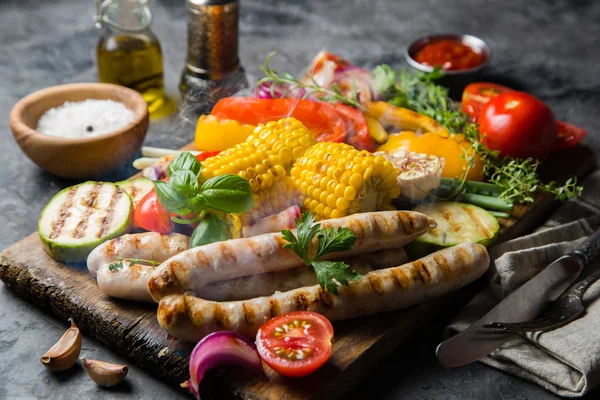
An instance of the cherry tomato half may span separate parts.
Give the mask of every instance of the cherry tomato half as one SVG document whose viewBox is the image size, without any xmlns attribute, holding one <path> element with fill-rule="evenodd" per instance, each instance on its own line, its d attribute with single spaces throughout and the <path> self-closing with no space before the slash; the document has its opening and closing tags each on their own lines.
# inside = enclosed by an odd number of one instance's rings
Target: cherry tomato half
<svg viewBox="0 0 600 400">
<path fill-rule="evenodd" d="M 327 362 L 330 357 L 332 349 L 333 328 L 329 320 L 320 314 L 306 311 L 293 312 L 274 317 L 261 326 L 257 334 L 256 341 L 257 349 L 264 362 L 277 372 L 283 375 L 293 377 L 300 377 L 310 374 Z"/>
<path fill-rule="evenodd" d="M 344 120 L 346 128 L 346 132 L 344 142 L 349 144 L 360 150 L 375 151 L 376 146 L 374 141 L 370 134 L 366 118 L 360 111 L 352 107 L 339 103 L 334 103 L 334 108 Z"/>
<path fill-rule="evenodd" d="M 546 157 L 551 151 L 557 136 L 557 127 L 556 120 L 552 111 L 547 105 L 537 98 L 528 93 L 514 91 L 501 94 L 489 101 L 484 107 L 478 119 L 483 143 L 491 149 L 500 151 L 500 155 L 521 158 L 533 157 L 541 159 Z"/>
<path fill-rule="evenodd" d="M 477 82 L 467 85 L 465 88 L 462 95 L 462 112 L 469 115 L 472 120 L 476 121 L 486 103 L 493 98 L 497 97 L 500 94 L 513 91 L 513 89 L 498 84 L 483 82 Z"/>
<path fill-rule="evenodd" d="M 161 233 L 169 233 L 174 229 L 174 225 L 170 217 L 170 213 L 162 207 L 158 200 L 158 199 L 155 189 L 153 189 L 141 199 L 134 211 L 134 224 L 139 227 L 149 231 Z"/>
<path fill-rule="evenodd" d="M 340 142 L 344 140 L 346 127 L 343 119 L 330 104 L 322 102 L 307 100 L 282 98 L 278 99 L 269 99 L 234 97 L 229 97 L 220 100 L 213 108 L 212 114 L 218 117 L 235 120 L 242 124 L 255 125 L 288 117 L 292 117 L 302 122 L 318 141 Z"/>
</svg>

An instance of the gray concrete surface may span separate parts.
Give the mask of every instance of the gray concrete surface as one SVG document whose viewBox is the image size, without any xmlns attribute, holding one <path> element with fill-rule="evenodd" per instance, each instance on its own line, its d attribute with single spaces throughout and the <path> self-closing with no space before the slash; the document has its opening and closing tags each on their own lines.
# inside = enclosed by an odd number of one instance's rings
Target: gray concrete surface
<svg viewBox="0 0 600 400">
<path fill-rule="evenodd" d="M 494 51 L 493 64 L 487 74 L 490 79 L 532 92 L 552 106 L 559 118 L 582 125 L 591 132 L 584 142 L 600 154 L 600 80 L 597 66 L 600 61 L 600 1 L 527 1 L 427 0 L 419 1 L 317 0 L 291 1 L 241 0 L 240 39 L 240 57 L 251 78 L 256 78 L 265 56 L 272 50 L 279 51 L 279 69 L 297 73 L 321 48 L 336 52 L 360 64 L 370 67 L 382 62 L 397 66 L 403 64 L 402 49 L 414 38 L 432 32 L 466 32 L 479 36 L 488 42 Z M 93 2 L 78 0 L 0 0 L 0 243 L 1 250 L 35 230 L 37 217 L 44 204 L 60 189 L 73 183 L 52 176 L 40 170 L 20 152 L 9 131 L 8 113 L 15 102 L 28 93 L 55 84 L 96 80 L 94 51 L 99 32 L 92 26 Z M 49 374 L 37 360 L 61 335 L 66 325 L 17 297 L 0 282 L 0 399 L 112 399 L 189 398 L 185 394 L 158 381 L 148 372 L 132 366 L 126 384 L 114 390 L 103 390 L 91 382 L 80 367 L 59 375 Z M 538 387 L 480 364 L 449 370 L 437 365 L 433 351 L 440 338 L 442 326 L 451 315 L 447 315 L 420 332 L 403 350 L 391 353 L 349 397 L 359 399 L 552 399 L 556 397 Z M 155 15 L 154 30 L 163 45 L 167 86 L 174 97 L 185 54 L 185 1 L 154 0 L 151 5 Z M 152 125 L 145 144 L 176 147 L 191 141 L 194 124 L 174 118 Z M 82 355 L 115 362 L 126 362 L 105 346 L 85 337 Z M 131 169 L 123 169 L 114 179 L 130 176 Z M 457 300 L 454 310 L 458 309 L 464 298 Z M 599 396 L 596 390 L 588 398 Z"/>
</svg>

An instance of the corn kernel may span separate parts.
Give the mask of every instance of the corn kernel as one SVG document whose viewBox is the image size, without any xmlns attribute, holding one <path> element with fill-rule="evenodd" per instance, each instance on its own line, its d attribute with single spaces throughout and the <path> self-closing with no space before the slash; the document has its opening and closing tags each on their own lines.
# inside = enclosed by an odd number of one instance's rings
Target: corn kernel
<svg viewBox="0 0 600 400">
<path fill-rule="evenodd" d="M 356 189 L 357 189 L 362 185 L 363 181 L 361 174 L 357 173 L 353 173 L 355 174 L 352 174 L 349 180 L 349 185 Z"/>
</svg>

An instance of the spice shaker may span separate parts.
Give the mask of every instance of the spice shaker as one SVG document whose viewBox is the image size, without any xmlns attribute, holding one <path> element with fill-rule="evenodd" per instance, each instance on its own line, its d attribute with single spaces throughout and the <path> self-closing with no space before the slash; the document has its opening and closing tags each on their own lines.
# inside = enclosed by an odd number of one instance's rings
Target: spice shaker
<svg viewBox="0 0 600 400">
<path fill-rule="evenodd" d="M 148 106 L 150 117 L 157 118 L 171 114 L 175 109 L 175 102 L 166 96 L 164 87 L 163 68 L 163 57 L 159 41 L 150 28 L 152 21 L 152 14 L 149 7 L 149 0 L 96 0 L 96 14 L 94 18 L 97 28 L 103 28 L 97 46 L 97 61 L 99 82 L 112 83 L 128 87 L 141 93 Z"/>
<path fill-rule="evenodd" d="M 187 0 L 188 20 L 188 40 L 186 64 L 180 82 L 180 89 L 182 97 L 190 112 L 196 115 L 210 112 L 213 106 L 219 99 L 232 95 L 249 86 L 238 56 L 238 22 L 239 0 Z"/>
</svg>

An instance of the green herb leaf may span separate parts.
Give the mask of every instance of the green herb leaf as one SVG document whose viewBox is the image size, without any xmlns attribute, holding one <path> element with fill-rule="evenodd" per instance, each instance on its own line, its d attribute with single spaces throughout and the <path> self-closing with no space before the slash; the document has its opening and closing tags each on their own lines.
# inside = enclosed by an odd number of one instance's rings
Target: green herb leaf
<svg viewBox="0 0 600 400">
<path fill-rule="evenodd" d="M 214 177 L 208 180 L 201 186 L 199 198 L 213 209 L 231 213 L 239 213 L 248 211 L 252 209 L 254 202 L 249 183 L 238 175 L 227 174 Z"/>
<path fill-rule="evenodd" d="M 175 190 L 168 182 L 158 181 L 154 181 L 155 188 L 158 199 L 160 203 L 166 210 L 180 213 L 180 210 L 186 207 L 187 198 Z"/>
<path fill-rule="evenodd" d="M 216 242 L 228 240 L 228 228 L 226 222 L 219 216 L 211 212 L 206 214 L 205 218 L 198 224 L 191 237 L 190 242 L 190 247 L 195 247 Z"/>
<path fill-rule="evenodd" d="M 350 280 L 356 280 L 363 276 L 351 268 L 346 264 L 342 262 L 324 261 L 313 261 L 312 266 L 316 274 L 319 284 L 323 290 L 327 290 L 330 294 L 338 295 L 338 283 L 344 286 L 348 286 Z"/>
<path fill-rule="evenodd" d="M 123 268 L 124 266 L 122 261 L 115 261 L 111 263 L 110 263 L 108 267 L 109 271 L 113 272 L 117 272 L 118 270 Z"/>
<path fill-rule="evenodd" d="M 200 175 L 202 167 L 201 163 L 198 160 L 192 153 L 188 152 L 182 152 L 176 156 L 174 160 L 169 163 L 168 172 L 169 179 L 174 172 L 182 170 L 192 172 L 197 179 Z"/>
<path fill-rule="evenodd" d="M 334 295 L 338 294 L 338 284 L 347 286 L 350 280 L 359 279 L 361 275 L 342 262 L 320 261 L 316 259 L 332 252 L 350 250 L 355 243 L 357 238 L 349 228 L 340 228 L 336 231 L 334 228 L 326 229 L 322 229 L 320 224 L 315 224 L 313 215 L 307 211 L 302 216 L 301 220 L 296 220 L 296 231 L 297 237 L 289 230 L 282 230 L 281 232 L 284 239 L 289 242 L 283 247 L 292 249 L 308 266 L 312 265 L 317 277 L 319 283 L 323 290 L 327 290 Z M 317 249 L 314 256 L 310 257 L 308 253 L 312 241 L 315 236 L 317 237 Z"/>
<path fill-rule="evenodd" d="M 395 83 L 396 75 L 392 68 L 387 65 L 383 64 L 378 66 L 372 71 L 372 75 L 374 80 L 373 85 L 374 90 L 378 93 L 385 93 L 389 89 L 393 87 Z"/>
<path fill-rule="evenodd" d="M 332 227 L 328 229 L 322 229 L 317 233 L 318 243 L 317 249 L 314 258 L 317 258 L 323 255 L 330 253 L 350 250 L 356 242 L 357 238 L 349 228 L 343 227 L 345 228 L 340 227 L 337 231 Z"/>
<path fill-rule="evenodd" d="M 169 180 L 169 183 L 177 193 L 187 197 L 191 197 L 195 195 L 198 191 L 200 186 L 198 182 L 198 177 L 194 173 L 189 170 L 177 170 L 173 172 Z"/>
</svg>

